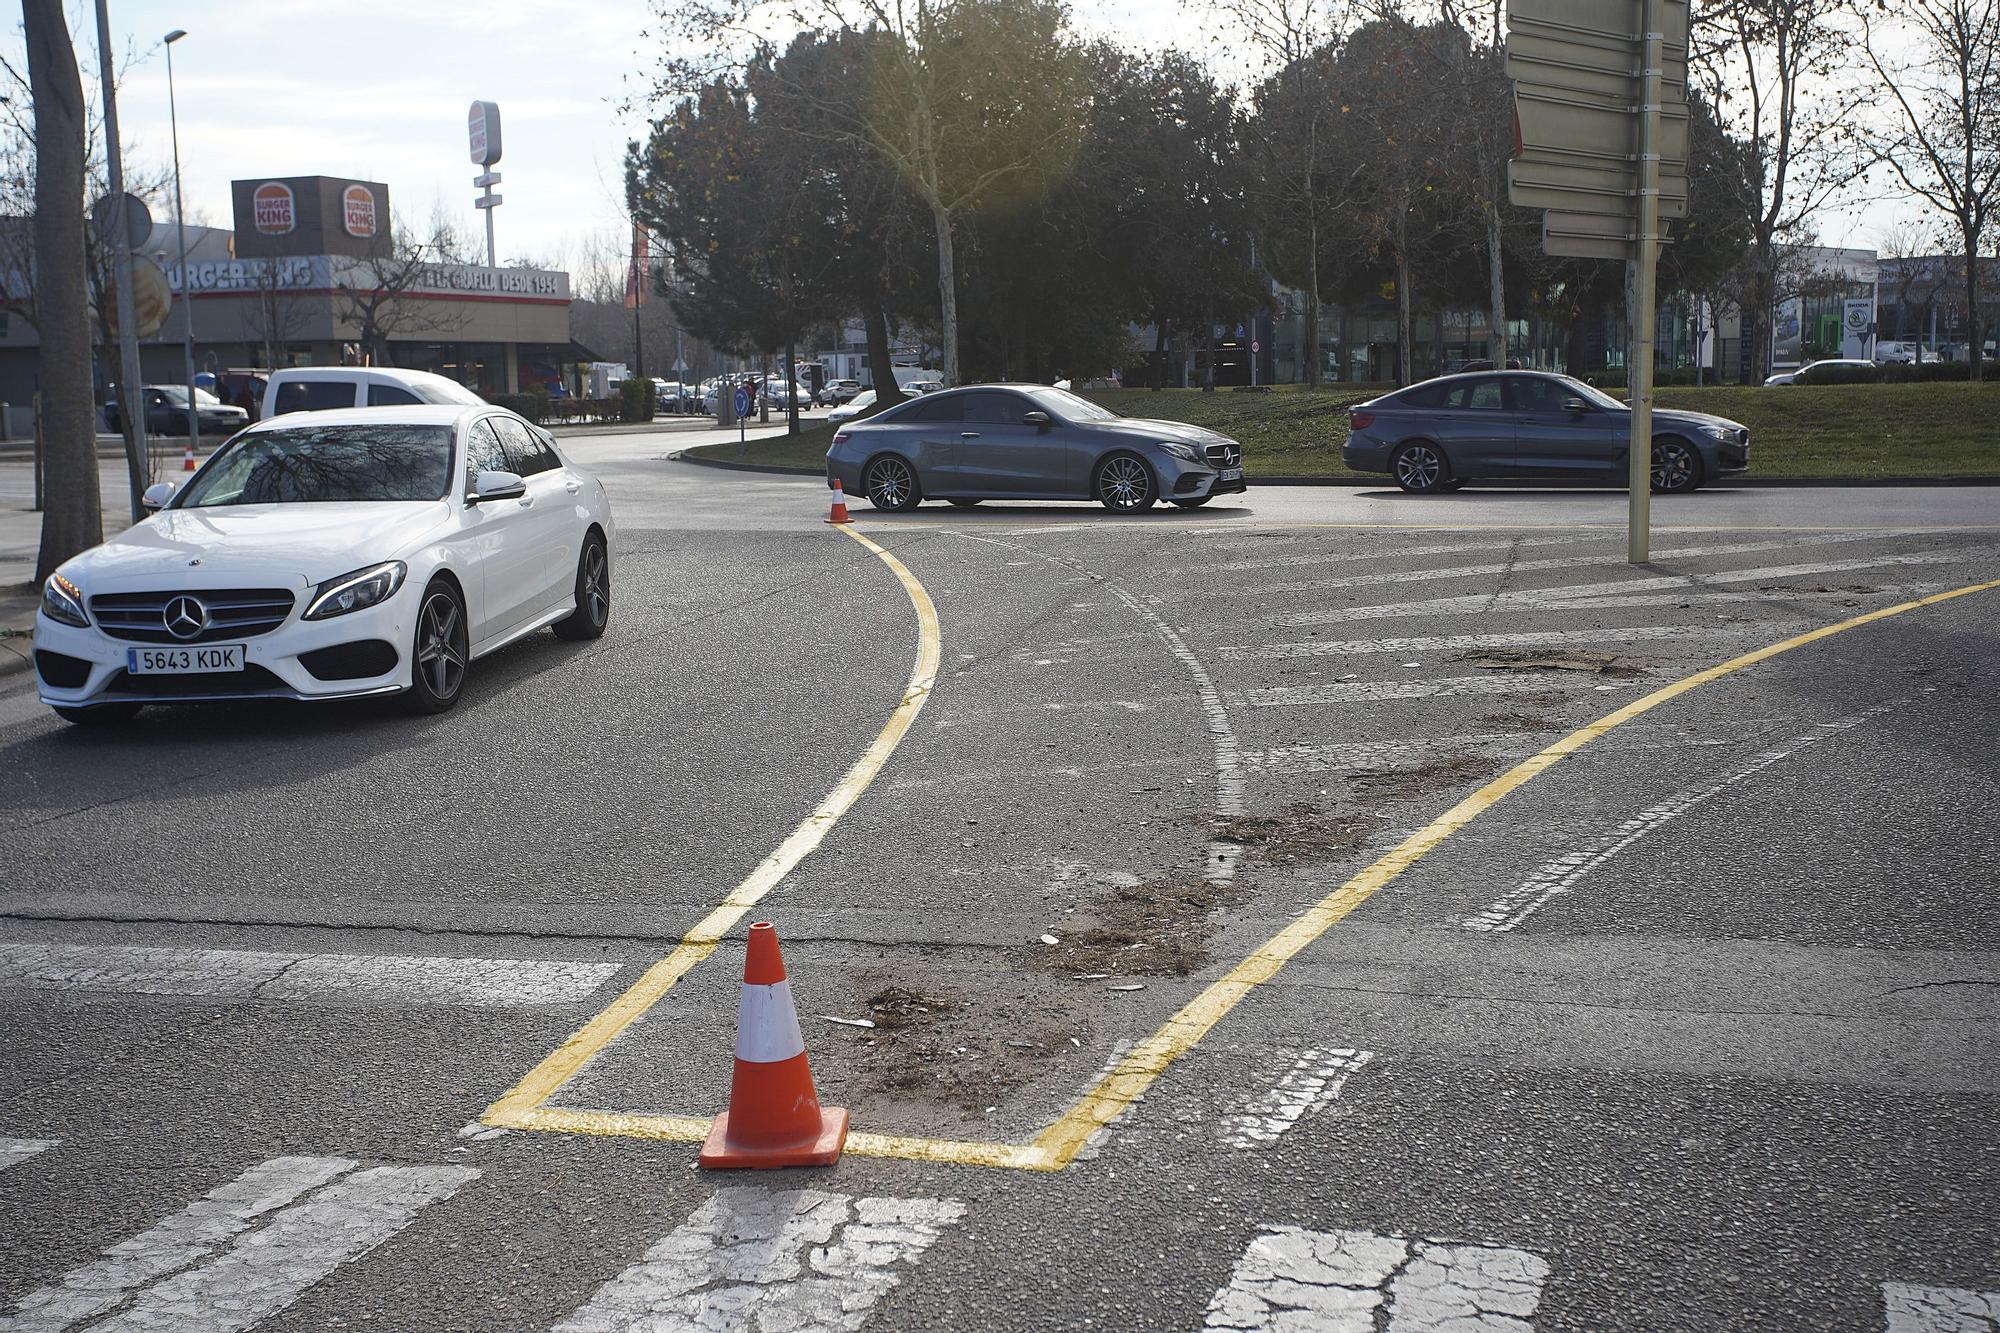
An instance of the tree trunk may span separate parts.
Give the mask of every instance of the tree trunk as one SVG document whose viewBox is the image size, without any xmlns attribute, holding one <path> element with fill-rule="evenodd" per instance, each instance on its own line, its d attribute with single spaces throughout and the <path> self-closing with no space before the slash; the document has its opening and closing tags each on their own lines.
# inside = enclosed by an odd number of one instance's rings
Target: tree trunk
<svg viewBox="0 0 2000 1333">
<path fill-rule="evenodd" d="M 1499 200 L 1493 200 L 1488 210 L 1487 241 L 1489 264 L 1489 316 L 1492 334 L 1490 342 L 1496 370 L 1506 370 L 1507 336 L 1501 219 Z"/>
<path fill-rule="evenodd" d="M 1211 394 L 1215 389 L 1214 369 L 1215 365 L 1215 349 L 1214 334 L 1215 328 L 1214 313 L 1211 305 L 1205 324 L 1205 341 L 1206 353 L 1203 373 L 1202 392 Z"/>
<path fill-rule="evenodd" d="M 796 435 L 800 433 L 796 396 L 797 388 L 797 359 L 795 353 L 795 337 L 788 334 L 785 346 L 785 375 L 787 398 L 786 410 L 788 435 Z"/>
<path fill-rule="evenodd" d="M 1978 274 L 1981 260 L 1976 248 L 1974 235 L 1969 227 L 1962 227 L 1966 260 L 1965 283 L 1970 341 L 1968 353 L 1970 381 L 1976 383 L 1982 382 L 1984 337 L 1980 314 Z"/>
<path fill-rule="evenodd" d="M 1751 376 L 1747 382 L 1761 385 L 1770 373 L 1772 351 L 1770 338 L 1772 307 L 1775 296 L 1775 259 L 1769 243 L 1758 245 L 1752 277 L 1749 308 L 1743 312 L 1743 332 L 1750 355 Z"/>
<path fill-rule="evenodd" d="M 91 379 L 91 340 L 88 324 L 84 208 L 86 106 L 61 0 L 23 0 L 23 27 L 32 94 L 36 155 L 34 238 L 36 259 L 34 276 L 39 322 L 45 504 L 35 578 L 40 582 L 65 561 L 104 540 Z M 121 409 L 129 415 L 140 403 L 140 395 L 127 395 Z"/>
<path fill-rule="evenodd" d="M 1308 307 L 1304 315 L 1305 331 L 1305 351 L 1307 358 L 1307 385 L 1316 389 L 1321 383 L 1320 316 L 1320 284 L 1316 221 L 1309 229 L 1309 278 Z"/>
<path fill-rule="evenodd" d="M 895 377 L 885 314 L 879 301 L 871 298 L 862 309 L 868 359 L 878 410 L 904 400 Z"/>
<path fill-rule="evenodd" d="M 941 306 L 941 331 L 943 351 L 942 377 L 945 387 L 956 387 L 959 383 L 959 348 L 957 299 L 955 285 L 955 263 L 950 216 L 941 206 L 933 204 L 932 211 L 938 251 L 938 281 Z"/>
<path fill-rule="evenodd" d="M 1163 386 L 1164 365 L 1167 346 L 1166 321 L 1163 314 L 1156 313 L 1155 318 L 1156 335 L 1154 348 L 1150 358 L 1149 377 L 1149 388 L 1157 393 Z"/>
<path fill-rule="evenodd" d="M 1404 250 L 1399 247 L 1396 258 L 1396 275 L 1398 318 L 1398 384 L 1405 385 L 1413 384 L 1413 344 L 1411 278 L 1411 268 Z"/>
</svg>

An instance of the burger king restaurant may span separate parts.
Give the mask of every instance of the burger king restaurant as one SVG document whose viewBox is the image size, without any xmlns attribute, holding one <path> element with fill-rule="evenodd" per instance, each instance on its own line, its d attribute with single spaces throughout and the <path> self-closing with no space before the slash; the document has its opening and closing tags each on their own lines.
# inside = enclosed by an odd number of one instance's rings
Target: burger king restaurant
<svg viewBox="0 0 2000 1333">
<path fill-rule="evenodd" d="M 182 344 L 191 310 L 197 371 L 294 365 L 380 363 L 444 374 L 484 394 L 519 392 L 554 380 L 570 354 L 568 273 L 454 263 L 395 250 L 389 190 L 384 183 L 316 176 L 233 181 L 233 229 L 189 226 L 184 271 L 176 228 L 158 221 L 137 256 L 134 293 L 144 375 L 149 383 L 179 383 L 185 378 Z M 0 326 L 0 400 L 25 405 L 36 388 L 38 337 L 27 321 L 13 317 Z M 116 361 L 115 345 L 99 351 L 99 383 Z"/>
</svg>

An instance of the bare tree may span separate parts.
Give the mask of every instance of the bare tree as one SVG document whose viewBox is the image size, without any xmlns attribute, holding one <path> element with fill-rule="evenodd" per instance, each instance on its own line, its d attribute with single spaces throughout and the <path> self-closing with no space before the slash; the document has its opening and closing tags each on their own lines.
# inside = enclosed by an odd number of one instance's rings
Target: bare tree
<svg viewBox="0 0 2000 1333">
<path fill-rule="evenodd" d="M 1955 224 L 1968 314 L 1970 379 L 1982 380 L 1984 338 L 1979 300 L 1980 248 L 2000 200 L 2000 0 L 1902 0 L 1886 18 L 1861 11 L 1862 51 L 1879 80 L 1894 114 L 1866 135 L 1876 161 L 1886 164 L 1907 191 Z"/>
<path fill-rule="evenodd" d="M 311 307 L 296 294 L 286 266 L 279 260 L 252 261 L 251 286 L 252 303 L 247 313 L 247 324 L 262 347 L 260 364 L 267 368 L 278 368 L 286 345 L 305 334 L 311 326 Z"/>
<path fill-rule="evenodd" d="M 452 333 L 463 324 L 463 317 L 453 306 L 425 294 L 440 265 L 467 263 L 469 243 L 448 214 L 439 206 L 421 235 L 398 225 L 387 250 L 334 272 L 332 308 L 336 324 L 351 325 L 373 363 L 391 363 L 390 340 L 426 333 Z"/>
<path fill-rule="evenodd" d="M 35 143 L 34 278 L 40 347 L 43 437 L 47 494 L 36 573 L 38 581 L 50 575 L 61 563 L 102 540 L 102 516 L 89 366 L 84 209 L 86 103 L 61 0 L 23 0 L 23 24 L 33 102 Z"/>
<path fill-rule="evenodd" d="M 1899 313 L 1898 339 L 1903 336 L 1902 322 L 1921 293 L 1916 324 L 1916 349 L 1912 364 L 1923 364 L 1928 320 L 1935 303 L 1935 291 L 1939 275 L 1928 265 L 1919 262 L 1931 257 L 1936 249 L 1931 231 L 1915 219 L 1905 219 L 1891 226 L 1878 240 L 1878 254 L 1885 267 L 1894 263 L 1894 276 L 1886 285 L 1894 293 Z"/>
<path fill-rule="evenodd" d="M 1752 159 L 1739 208 L 1748 222 L 1751 240 L 1743 314 L 1744 337 L 1750 341 L 1752 377 L 1760 381 L 1769 366 L 1769 324 L 1787 249 L 1799 246 L 1815 215 L 1859 176 L 1867 163 L 1850 130 L 1862 92 L 1830 77 L 1845 57 L 1848 39 L 1836 24 L 1850 0 L 1695 0 L 1691 21 L 1691 77 L 1703 80 L 1719 116 L 1745 139 Z"/>
</svg>

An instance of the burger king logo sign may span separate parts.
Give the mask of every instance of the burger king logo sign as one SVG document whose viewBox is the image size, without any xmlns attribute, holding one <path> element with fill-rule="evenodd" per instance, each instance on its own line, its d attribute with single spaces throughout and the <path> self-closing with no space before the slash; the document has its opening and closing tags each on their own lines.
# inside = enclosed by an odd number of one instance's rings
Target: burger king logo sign
<svg viewBox="0 0 2000 1333">
<path fill-rule="evenodd" d="M 376 202 L 372 191 L 360 184 L 351 184 L 343 192 L 343 219 L 345 229 L 349 235 L 359 238 L 367 238 L 375 235 L 377 228 Z"/>
<path fill-rule="evenodd" d="M 291 187 L 281 182 L 267 182 L 257 187 L 252 196 L 254 226 L 261 235 L 282 235 L 291 233 L 296 227 L 295 195 Z"/>
</svg>

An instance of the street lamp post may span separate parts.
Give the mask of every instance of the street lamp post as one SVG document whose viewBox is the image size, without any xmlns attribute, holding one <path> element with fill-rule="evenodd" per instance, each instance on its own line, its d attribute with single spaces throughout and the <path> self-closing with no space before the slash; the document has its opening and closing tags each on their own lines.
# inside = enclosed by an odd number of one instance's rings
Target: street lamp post
<svg viewBox="0 0 2000 1333">
<path fill-rule="evenodd" d="M 180 292 L 184 318 L 184 355 L 187 396 L 187 422 L 190 452 L 198 454 L 200 447 L 200 430 L 195 381 L 194 336 L 192 321 L 191 284 L 187 264 L 187 252 L 180 167 L 178 152 L 177 113 L 174 91 L 172 45 L 188 35 L 185 30 L 176 29 L 165 36 L 170 103 L 170 120 L 172 143 L 177 241 L 179 250 Z"/>
</svg>

